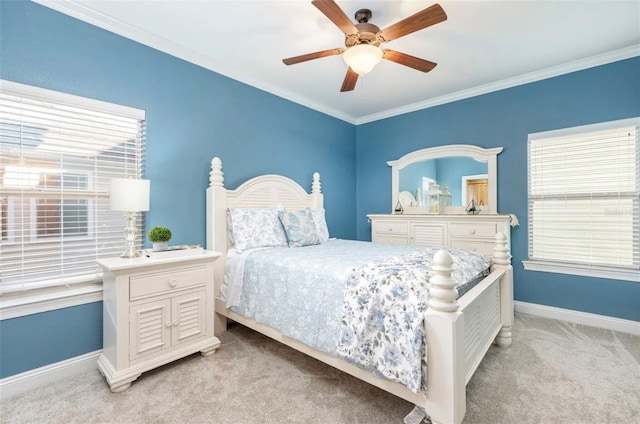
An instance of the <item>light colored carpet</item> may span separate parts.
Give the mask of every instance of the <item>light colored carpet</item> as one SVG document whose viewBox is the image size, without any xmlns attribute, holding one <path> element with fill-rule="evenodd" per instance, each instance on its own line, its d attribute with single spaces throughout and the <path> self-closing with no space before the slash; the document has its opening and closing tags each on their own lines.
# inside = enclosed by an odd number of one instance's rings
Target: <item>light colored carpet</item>
<svg viewBox="0 0 640 424">
<path fill-rule="evenodd" d="M 197 354 L 144 374 L 125 392 L 113 394 L 96 369 L 11 398 L 0 404 L 0 421 L 5 424 L 22 423 L 209 423 L 213 424 L 292 423 L 381 423 L 401 424 L 404 416 L 411 411 L 412 405 L 238 325 L 233 325 L 221 338 L 222 346 L 215 355 L 205 358 Z M 640 423 L 640 337 L 517 314 L 513 345 L 506 350 L 493 346 L 467 387 L 467 412 L 463 424 L 525 424 Z"/>
</svg>

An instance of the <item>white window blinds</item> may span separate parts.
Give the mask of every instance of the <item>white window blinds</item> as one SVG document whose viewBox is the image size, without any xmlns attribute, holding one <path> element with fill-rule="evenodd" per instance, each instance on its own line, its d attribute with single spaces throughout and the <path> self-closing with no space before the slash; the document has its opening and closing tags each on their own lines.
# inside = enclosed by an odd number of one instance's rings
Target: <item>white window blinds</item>
<svg viewBox="0 0 640 424">
<path fill-rule="evenodd" d="M 627 120 L 624 127 L 611 123 L 603 125 L 583 127 L 554 134 L 533 135 L 529 137 L 529 259 L 587 266 L 621 268 L 635 270 L 640 268 L 639 206 L 640 194 L 640 159 L 638 135 L 638 124 L 630 125 Z"/>
<path fill-rule="evenodd" d="M 110 177 L 142 177 L 144 164 L 145 124 L 143 111 L 2 81 L 0 88 L 0 195 L 2 234 L 0 248 L 0 288 L 2 293 L 96 281 L 101 278 L 101 271 L 94 261 L 98 258 L 120 255 L 125 243 L 123 232 L 126 222 L 124 214 L 110 210 L 108 193 Z M 142 234 L 143 220 L 137 217 L 138 234 Z M 140 248 L 143 242 L 140 236 L 137 243 Z"/>
</svg>

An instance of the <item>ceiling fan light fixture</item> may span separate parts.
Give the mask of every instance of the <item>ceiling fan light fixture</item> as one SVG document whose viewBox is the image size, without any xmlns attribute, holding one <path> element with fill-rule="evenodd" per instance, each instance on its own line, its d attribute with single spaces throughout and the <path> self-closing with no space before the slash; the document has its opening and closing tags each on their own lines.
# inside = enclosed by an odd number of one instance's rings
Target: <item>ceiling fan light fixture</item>
<svg viewBox="0 0 640 424">
<path fill-rule="evenodd" d="M 343 58 L 346 64 L 356 73 L 361 76 L 366 74 L 372 70 L 378 62 L 382 59 L 383 53 L 381 49 L 375 45 L 363 44 L 358 44 L 347 49 L 343 54 Z"/>
</svg>

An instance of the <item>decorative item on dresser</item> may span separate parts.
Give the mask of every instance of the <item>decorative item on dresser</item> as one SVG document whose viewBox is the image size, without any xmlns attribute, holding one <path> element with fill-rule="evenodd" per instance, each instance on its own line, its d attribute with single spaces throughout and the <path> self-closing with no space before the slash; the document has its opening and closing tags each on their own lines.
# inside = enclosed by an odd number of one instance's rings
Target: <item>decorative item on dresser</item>
<svg viewBox="0 0 640 424">
<path fill-rule="evenodd" d="M 99 371 L 105 376 L 112 392 L 124 391 L 144 372 L 199 351 L 204 357 L 214 353 L 221 343 L 214 335 L 214 262 L 221 254 L 194 248 L 194 254 L 172 257 L 170 252 L 165 252 L 161 259 L 144 256 L 133 259 L 110 258 L 97 260 L 104 270 L 103 287 L 103 351 L 98 360 Z"/>
<path fill-rule="evenodd" d="M 293 262 L 295 269 L 336 271 L 327 264 L 335 261 L 336 253 L 314 260 L 323 249 L 333 252 L 342 243 L 364 244 L 364 251 L 396 249 L 412 250 L 421 253 L 427 251 L 403 246 L 388 246 L 360 241 L 328 240 L 319 244 L 293 248 L 280 244 L 269 244 L 272 248 L 262 248 L 247 252 L 235 237 L 234 211 L 253 212 L 261 217 L 258 223 L 266 223 L 265 216 L 277 214 L 273 211 L 283 206 L 287 211 L 324 210 L 319 173 L 313 174 L 312 190 L 309 194 L 295 182 L 283 176 L 268 175 L 252 178 L 233 190 L 225 189 L 221 159 L 215 158 L 211 161 L 210 184 L 207 190 L 207 248 L 225 253 L 215 264 L 215 331 L 224 331 L 227 319 L 231 319 L 423 408 L 434 423 L 460 424 L 466 411 L 466 386 L 491 345 L 510 346 L 513 320 L 513 273 L 507 235 L 494 231 L 492 266 L 472 281 L 478 283 L 459 297 L 452 275 L 453 258 L 448 251 L 433 249 L 434 256 L 427 262 L 431 263 L 429 296 L 419 297 L 429 303 L 417 317 L 427 348 L 420 344 L 414 365 L 419 371 L 422 364 L 426 364 L 426 382 L 415 390 L 404 384 L 381 376 L 375 370 L 362 367 L 338 354 L 335 345 L 317 346 L 312 339 L 329 332 L 327 322 L 340 322 L 340 307 L 357 298 L 352 297 L 328 300 L 329 293 L 344 293 L 339 289 L 326 289 L 348 282 L 321 274 L 305 274 L 302 278 L 315 283 L 302 285 L 297 277 L 292 282 L 283 278 L 294 269 L 281 267 L 294 261 L 278 261 L 276 265 L 267 258 L 282 258 L 282 254 L 295 255 L 305 266 Z M 324 313 L 320 332 L 297 328 L 297 336 L 281 330 L 279 324 L 243 313 L 231 298 L 236 286 L 227 283 L 235 280 L 239 273 L 229 273 L 225 283 L 225 263 L 230 270 L 238 267 L 239 259 L 243 269 L 241 282 L 243 294 L 257 289 L 259 294 L 255 300 L 258 306 L 277 311 L 277 317 L 287 317 L 286 322 L 296 321 L 297 305 L 304 305 L 305 310 L 314 310 L 320 307 Z M 284 302 L 263 299 L 275 291 L 283 295 Z M 384 334 L 394 337 L 409 333 L 405 327 Z M 248 267 L 258 271 L 256 281 L 247 279 Z M 392 218 L 388 224 L 398 227 L 409 224 Z M 460 237 L 461 241 L 472 245 L 478 241 Z M 255 260 L 267 257 L 256 269 Z M 303 285 L 308 296 L 296 290 Z M 256 232 L 265 225 L 252 226 Z M 319 286 L 322 293 L 310 291 Z M 465 254 L 486 259 L 472 252 Z M 401 265 L 403 270 L 411 270 L 409 266 Z M 297 296 L 287 297 L 293 291 Z"/>
<path fill-rule="evenodd" d="M 438 246 L 448 248 L 462 248 L 476 251 L 488 256 L 492 256 L 495 243 L 495 238 L 498 233 L 503 233 L 510 246 L 510 227 L 518 225 L 516 215 L 480 215 L 476 216 L 460 215 L 416 215 L 372 214 L 367 216 L 372 224 L 372 242 L 377 243 L 399 244 L 414 246 Z"/>
</svg>

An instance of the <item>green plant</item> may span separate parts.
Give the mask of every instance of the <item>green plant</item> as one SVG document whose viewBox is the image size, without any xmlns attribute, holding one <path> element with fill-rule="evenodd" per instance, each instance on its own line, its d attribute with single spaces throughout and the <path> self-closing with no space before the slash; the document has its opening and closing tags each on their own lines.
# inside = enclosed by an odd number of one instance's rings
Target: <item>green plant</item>
<svg viewBox="0 0 640 424">
<path fill-rule="evenodd" d="M 172 235 L 171 231 L 167 227 L 159 226 L 155 226 L 149 231 L 148 236 L 150 241 L 154 243 L 163 242 L 167 242 L 171 239 Z"/>
</svg>

